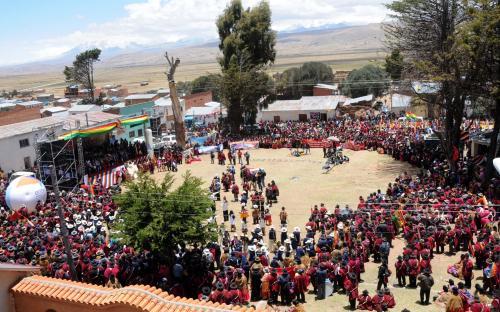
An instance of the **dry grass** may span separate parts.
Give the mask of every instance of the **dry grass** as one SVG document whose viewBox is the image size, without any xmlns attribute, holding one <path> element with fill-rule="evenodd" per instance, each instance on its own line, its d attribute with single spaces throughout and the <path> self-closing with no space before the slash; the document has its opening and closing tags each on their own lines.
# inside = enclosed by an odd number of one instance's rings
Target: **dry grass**
<svg viewBox="0 0 500 312">
<path fill-rule="evenodd" d="M 120 84 L 129 88 L 129 92 L 144 92 L 149 90 L 167 87 L 166 77 L 164 73 L 166 68 L 160 65 L 136 65 L 138 66 L 103 68 L 96 69 L 96 86 L 102 86 L 108 84 Z M 379 61 L 385 56 L 381 53 L 377 52 L 360 52 L 358 53 L 345 53 L 321 55 L 291 55 L 283 57 L 277 59 L 276 63 L 269 69 L 270 73 L 280 72 L 290 67 L 299 66 L 305 62 L 314 61 L 319 61 L 327 63 L 335 70 L 339 70 L 343 71 L 358 68 L 372 61 Z M 15 89 L 19 90 L 43 87 L 50 93 L 54 93 L 58 96 L 62 96 L 66 85 L 64 81 L 64 77 L 62 72 L 51 72 L 39 74 L 0 76 L 0 90 L 8 90 Z M 201 75 L 220 71 L 218 64 L 215 61 L 203 63 L 181 63 L 176 76 L 176 81 L 190 81 Z M 140 86 L 140 81 L 148 81 L 150 85 L 144 86 Z"/>
</svg>

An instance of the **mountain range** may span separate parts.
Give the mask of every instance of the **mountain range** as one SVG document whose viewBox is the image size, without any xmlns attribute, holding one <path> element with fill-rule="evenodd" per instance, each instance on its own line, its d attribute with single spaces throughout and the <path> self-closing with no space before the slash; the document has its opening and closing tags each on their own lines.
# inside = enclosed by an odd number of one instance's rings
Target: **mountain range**
<svg viewBox="0 0 500 312">
<path fill-rule="evenodd" d="M 284 65 L 306 57 L 317 57 L 319 61 L 335 55 L 342 59 L 343 54 L 347 59 L 348 56 L 368 54 L 373 55 L 384 54 L 383 44 L 384 34 L 380 24 L 371 24 L 360 26 L 350 26 L 341 24 L 323 26 L 317 29 L 299 29 L 292 32 L 279 32 L 277 38 L 277 65 Z M 129 46 L 125 48 L 114 48 L 104 49 L 101 54 L 101 61 L 97 65 L 98 69 L 133 67 L 156 66 L 165 64 L 164 53 L 167 49 L 169 54 L 180 58 L 183 64 L 188 64 L 192 65 L 214 63 L 219 52 L 217 41 L 201 43 L 182 42 L 171 45 L 160 44 L 153 46 Z M 70 65 L 76 54 L 81 50 L 73 49 L 54 59 L 23 64 L 0 67 L 0 76 L 38 74 L 62 71 L 65 65 Z"/>
</svg>

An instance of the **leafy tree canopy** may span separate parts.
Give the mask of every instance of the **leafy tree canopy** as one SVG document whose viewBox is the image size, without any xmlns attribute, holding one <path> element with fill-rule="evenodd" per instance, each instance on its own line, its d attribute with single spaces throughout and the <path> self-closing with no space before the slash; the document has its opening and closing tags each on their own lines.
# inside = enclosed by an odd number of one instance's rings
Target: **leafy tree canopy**
<svg viewBox="0 0 500 312">
<path fill-rule="evenodd" d="M 279 99 L 298 99 L 303 96 L 313 96 L 313 88 L 316 83 L 330 83 L 333 81 L 334 75 L 331 67 L 324 63 L 318 62 L 305 62 L 302 66 L 289 68 L 282 73 L 278 75 L 277 82 L 277 91 Z"/>
<path fill-rule="evenodd" d="M 191 93 L 198 93 L 208 91 L 212 91 L 213 99 L 215 101 L 221 101 L 220 91 L 222 75 L 218 74 L 212 74 L 210 73 L 199 77 L 192 81 L 191 86 Z"/>
<path fill-rule="evenodd" d="M 167 174 L 162 182 L 158 183 L 146 175 L 140 175 L 136 180 L 126 183 L 124 192 L 114 197 L 120 210 L 120 217 L 123 221 L 117 224 L 117 228 L 120 232 L 119 236 L 125 244 L 133 246 L 141 250 L 150 250 L 164 257 L 168 261 L 172 261 L 177 245 L 202 245 L 217 239 L 216 225 L 208 220 L 213 214 L 211 208 L 213 203 L 201 179 L 193 176 L 188 171 L 183 177 L 183 182 L 177 189 L 172 189 L 174 179 L 172 175 Z"/>
<path fill-rule="evenodd" d="M 77 55 L 71 67 L 65 66 L 63 73 L 67 82 L 79 84 L 85 89 L 90 90 L 89 95 L 93 103 L 94 101 L 94 92 L 95 88 L 94 81 L 94 63 L 99 61 L 101 50 L 96 48 L 95 49 L 87 50 Z"/>
<path fill-rule="evenodd" d="M 343 93 L 355 98 L 371 94 L 375 96 L 380 96 L 389 86 L 389 82 L 385 70 L 378 66 L 370 64 L 364 66 L 360 69 L 356 69 L 350 72 L 346 80 L 341 87 Z"/>
<path fill-rule="evenodd" d="M 275 47 L 276 35 L 271 28 L 271 13 L 268 2 L 261 1 L 257 6 L 244 10 L 240 0 L 233 0 L 219 17 L 216 23 L 218 29 L 220 41 L 219 46 L 222 56 L 218 59 L 222 69 L 221 100 L 228 109 L 228 120 L 233 132 L 238 133 L 241 125 L 245 122 L 253 123 L 258 108 L 266 107 L 272 98 L 273 90 L 270 86 L 270 79 L 265 72 L 265 67 L 274 62 L 276 55 Z"/>
<path fill-rule="evenodd" d="M 388 73 L 392 80 L 400 80 L 402 75 L 403 67 L 403 60 L 404 62 L 403 56 L 399 50 L 400 49 L 395 49 L 391 51 L 391 54 L 386 56 L 385 61 L 385 69 L 387 73 Z"/>
</svg>

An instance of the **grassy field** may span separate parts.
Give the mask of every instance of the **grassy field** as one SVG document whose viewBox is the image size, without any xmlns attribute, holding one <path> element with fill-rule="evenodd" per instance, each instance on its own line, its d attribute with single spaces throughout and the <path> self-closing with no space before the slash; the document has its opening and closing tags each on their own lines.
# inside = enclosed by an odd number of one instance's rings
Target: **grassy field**
<svg viewBox="0 0 500 312">
<path fill-rule="evenodd" d="M 96 86 L 102 86 L 108 84 L 120 84 L 129 88 L 129 92 L 143 92 L 168 86 L 167 85 L 165 74 L 166 67 L 159 65 L 139 65 L 135 66 L 128 66 L 104 68 L 98 68 L 96 71 Z M 329 64 L 333 69 L 342 71 L 355 69 L 371 62 L 377 62 L 382 60 L 385 56 L 382 52 L 368 51 L 361 51 L 354 53 L 322 54 L 318 55 L 289 55 L 282 57 L 278 57 L 277 61 L 269 70 L 270 73 L 281 72 L 289 67 L 299 66 L 305 62 L 314 61 L 320 61 Z M 35 74 L 4 76 L 0 76 L 0 90 L 44 88 L 50 93 L 55 93 L 56 96 L 62 96 L 65 86 L 64 77 L 61 71 Z M 181 63 L 176 74 L 176 81 L 187 81 L 192 80 L 201 75 L 208 73 L 219 72 L 219 67 L 215 60 L 213 62 L 195 63 L 190 62 L 186 63 Z M 140 86 L 140 81 L 148 81 L 150 85 L 144 86 Z"/>
</svg>

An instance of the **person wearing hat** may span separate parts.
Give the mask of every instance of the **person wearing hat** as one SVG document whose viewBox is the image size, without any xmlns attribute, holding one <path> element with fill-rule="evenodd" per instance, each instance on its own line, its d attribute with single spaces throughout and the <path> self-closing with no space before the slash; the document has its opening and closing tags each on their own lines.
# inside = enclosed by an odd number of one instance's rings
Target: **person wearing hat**
<svg viewBox="0 0 500 312">
<path fill-rule="evenodd" d="M 201 292 L 198 296 L 198 300 L 205 301 L 209 301 L 210 299 L 211 292 L 212 292 L 210 287 L 206 286 L 205 286 L 201 288 Z"/>
<path fill-rule="evenodd" d="M 325 299 L 326 293 L 325 294 L 326 288 L 325 290 L 326 284 L 326 280 L 328 273 L 326 269 L 326 266 L 322 263 L 321 263 L 315 273 L 315 279 L 317 292 L 316 293 L 316 300 L 321 300 Z"/>
<path fill-rule="evenodd" d="M 423 272 L 418 278 L 419 281 L 418 286 L 420 286 L 420 300 L 421 304 L 425 305 L 429 305 L 430 293 L 431 289 L 434 284 L 434 280 L 430 274 L 430 272 L 428 268 L 427 268 L 423 270 Z"/>
<path fill-rule="evenodd" d="M 380 312 L 385 310 L 383 309 L 387 309 L 387 302 L 385 302 L 384 291 L 381 289 L 379 289 L 376 294 L 372 297 L 371 301 L 374 312 L 375 311 Z"/>
<path fill-rule="evenodd" d="M 376 287 L 377 290 L 381 289 L 382 285 L 386 288 L 388 283 L 388 279 L 392 272 L 391 271 L 388 267 L 386 262 L 384 260 L 381 265 L 378 269 L 378 273 L 377 278 L 378 278 L 377 289 Z"/>
<path fill-rule="evenodd" d="M 365 310 L 372 311 L 373 307 L 372 306 L 372 299 L 369 295 L 369 294 L 368 290 L 363 290 L 362 294 L 358 296 L 358 305 L 357 309 L 360 310 Z"/>
<path fill-rule="evenodd" d="M 396 274 L 396 275 L 398 282 L 398 286 L 401 287 L 405 287 L 406 285 L 406 279 L 407 265 L 405 261 L 403 261 L 403 257 L 400 255 L 399 255 L 395 264 Z"/>
<path fill-rule="evenodd" d="M 387 304 L 387 308 L 390 309 L 395 307 L 395 305 L 396 305 L 394 296 L 387 287 L 384 290 L 384 300 Z"/>
<path fill-rule="evenodd" d="M 282 273 L 278 278 L 277 282 L 279 286 L 279 291 L 281 299 L 281 304 L 288 306 L 291 304 L 291 300 L 290 285 L 291 280 L 287 270 L 283 267 Z"/>
<path fill-rule="evenodd" d="M 224 286 L 222 282 L 218 281 L 217 282 L 215 285 L 215 289 L 216 288 L 209 296 L 209 300 L 212 302 L 217 303 L 223 303 L 224 301 L 223 290 L 224 292 Z"/>
<path fill-rule="evenodd" d="M 411 255 L 409 260 L 408 261 L 408 269 L 409 283 L 409 287 L 411 288 L 415 288 L 417 287 L 416 282 L 419 271 L 419 265 L 418 260 L 417 260 L 415 255 Z"/>
<path fill-rule="evenodd" d="M 261 280 L 264 274 L 263 267 L 261 263 L 260 257 L 256 257 L 254 261 L 254 262 L 250 268 L 250 272 L 251 292 L 251 301 L 259 301 L 261 298 L 261 292 L 262 280 Z"/>
<path fill-rule="evenodd" d="M 287 228 L 286 227 L 282 227 L 280 231 L 281 233 L 280 240 L 282 245 L 286 244 L 285 243 L 285 240 L 289 239 L 288 238 Z"/>
<path fill-rule="evenodd" d="M 297 297 L 297 300 L 302 303 L 305 303 L 305 292 L 307 291 L 308 279 L 307 275 L 304 274 L 304 269 L 301 268 L 297 270 L 293 279 L 294 285 L 294 291 Z"/>
<path fill-rule="evenodd" d="M 351 311 L 356 309 L 356 301 L 358 297 L 358 283 L 356 274 L 352 272 L 350 272 L 349 274 L 348 272 L 348 276 L 349 277 L 344 280 L 344 287 L 346 291 L 346 296 L 347 294 L 350 306 Z"/>
</svg>

